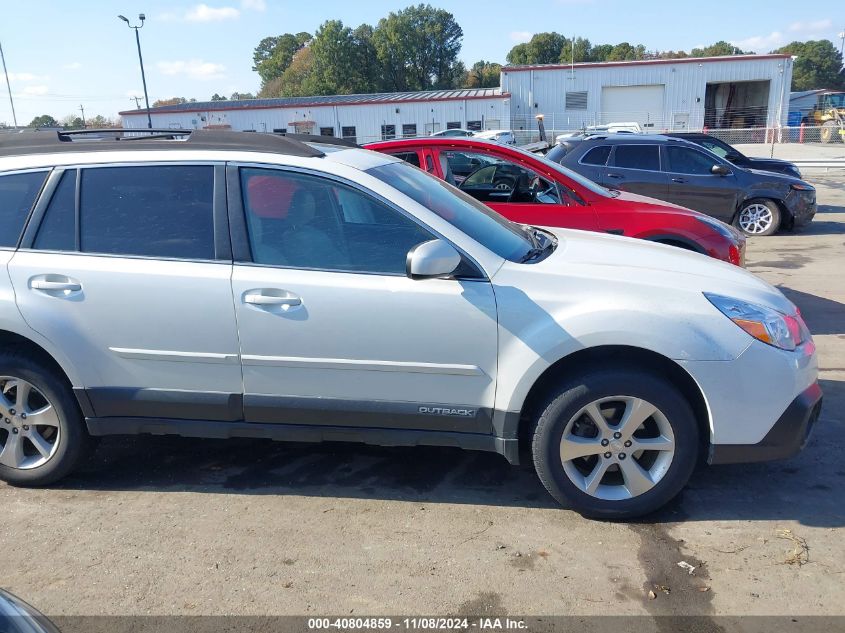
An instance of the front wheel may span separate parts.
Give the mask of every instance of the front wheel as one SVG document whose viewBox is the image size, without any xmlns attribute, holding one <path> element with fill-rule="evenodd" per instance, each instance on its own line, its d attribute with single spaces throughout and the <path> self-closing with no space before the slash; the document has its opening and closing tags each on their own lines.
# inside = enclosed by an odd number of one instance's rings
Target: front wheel
<svg viewBox="0 0 845 633">
<path fill-rule="evenodd" d="M 686 484 L 694 469 L 698 454 L 698 425 L 689 404 L 673 385 L 664 378 L 646 373 L 623 370 L 598 370 L 567 382 L 549 397 L 536 422 L 532 444 L 534 462 L 537 473 L 549 493 L 562 504 L 571 507 L 586 517 L 609 519 L 630 519 L 653 512 L 671 500 Z"/>
<path fill-rule="evenodd" d="M 781 210 L 774 201 L 765 199 L 753 199 L 744 203 L 736 217 L 736 226 L 745 234 L 749 236 L 768 236 L 774 234 L 779 229 L 781 222 Z"/>
<path fill-rule="evenodd" d="M 66 475 L 87 456 L 93 446 L 92 438 L 88 435 L 80 412 L 70 388 L 64 379 L 49 368 L 19 352 L 0 353 L 0 479 L 14 485 L 27 486 L 42 486 L 55 482 Z"/>
<path fill-rule="evenodd" d="M 838 135 L 839 126 L 833 121 L 826 121 L 820 129 L 820 139 L 822 143 L 832 143 Z"/>
</svg>

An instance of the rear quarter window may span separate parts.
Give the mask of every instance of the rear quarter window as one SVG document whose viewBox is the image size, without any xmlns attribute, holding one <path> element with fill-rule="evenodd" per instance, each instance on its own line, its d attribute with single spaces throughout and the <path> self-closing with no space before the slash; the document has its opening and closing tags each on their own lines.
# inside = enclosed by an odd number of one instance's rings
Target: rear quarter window
<svg viewBox="0 0 845 633">
<path fill-rule="evenodd" d="M 47 175 L 46 171 L 24 173 L 0 174 L 0 228 L 0 247 L 12 247 L 16 246 L 26 219 L 43 185 Z"/>
<path fill-rule="evenodd" d="M 615 151 L 613 161 L 616 167 L 621 168 L 636 169 L 650 171 L 660 171 L 659 146 L 654 144 L 620 144 L 615 146 Z"/>
</svg>

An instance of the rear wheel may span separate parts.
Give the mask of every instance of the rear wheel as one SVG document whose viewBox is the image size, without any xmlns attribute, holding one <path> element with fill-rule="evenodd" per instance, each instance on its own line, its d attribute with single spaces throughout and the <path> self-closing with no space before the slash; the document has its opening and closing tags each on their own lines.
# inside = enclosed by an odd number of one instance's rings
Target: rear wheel
<svg viewBox="0 0 845 633">
<path fill-rule="evenodd" d="M 638 517 L 654 511 L 672 499 L 686 484 L 694 469 L 698 453 L 698 426 L 689 404 L 670 382 L 661 377 L 640 372 L 599 370 L 566 383 L 548 398 L 536 423 L 532 441 L 534 464 L 541 481 L 555 499 L 588 517 L 621 519 Z"/>
<path fill-rule="evenodd" d="M 736 226 L 748 236 L 768 236 L 777 232 L 781 223 L 781 212 L 779 207 L 774 201 L 766 199 L 753 199 L 744 203 L 736 217 Z"/>
<path fill-rule="evenodd" d="M 65 380 L 50 369 L 18 352 L 0 354 L 0 479 L 14 485 L 33 486 L 48 485 L 65 476 L 86 457 L 93 446 L 92 438 L 88 434 L 73 395 Z"/>
</svg>

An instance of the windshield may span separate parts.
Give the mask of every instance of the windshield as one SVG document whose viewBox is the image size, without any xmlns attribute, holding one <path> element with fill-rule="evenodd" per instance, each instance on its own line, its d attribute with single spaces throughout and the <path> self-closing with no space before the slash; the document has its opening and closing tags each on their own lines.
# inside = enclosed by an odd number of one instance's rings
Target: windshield
<svg viewBox="0 0 845 633">
<path fill-rule="evenodd" d="M 707 138 L 703 139 L 688 139 L 698 144 L 720 157 L 724 159 L 730 154 L 737 156 L 742 157 L 741 153 L 728 144 L 718 139 L 712 138 Z"/>
<path fill-rule="evenodd" d="M 513 261 L 521 261 L 534 246 L 532 238 L 524 229 L 501 216 L 473 198 L 441 180 L 404 162 L 394 162 L 371 168 L 366 172 L 400 191 L 444 219 L 470 237 L 501 257 Z"/>
<path fill-rule="evenodd" d="M 610 198 L 615 197 L 619 194 L 613 192 L 576 172 L 565 167 L 557 162 L 566 155 L 567 149 L 558 144 L 544 157 L 528 152 L 519 148 L 511 147 L 514 150 L 540 160 L 550 166 L 556 171 L 586 189 L 600 196 Z"/>
</svg>

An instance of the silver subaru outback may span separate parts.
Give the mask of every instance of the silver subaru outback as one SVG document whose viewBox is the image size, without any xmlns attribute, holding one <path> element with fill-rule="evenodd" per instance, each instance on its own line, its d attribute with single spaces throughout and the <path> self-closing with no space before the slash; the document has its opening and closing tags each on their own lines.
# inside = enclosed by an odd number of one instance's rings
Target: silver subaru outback
<svg viewBox="0 0 845 633">
<path fill-rule="evenodd" d="M 166 130 L 102 135 L 44 132 L 0 138 L 0 478 L 15 485 L 47 485 L 72 472 L 101 435 L 150 433 L 222 438 L 240 436 L 303 441 L 348 440 L 390 445 L 434 444 L 498 452 L 513 463 L 529 458 L 552 496 L 590 517 L 633 517 L 661 507 L 684 487 L 700 454 L 713 464 L 787 457 L 802 448 L 821 407 L 814 343 L 798 311 L 780 292 L 742 269 L 672 247 L 609 235 L 515 225 L 446 183 L 397 159 L 341 144 L 316 143 L 264 134 Z"/>
</svg>

